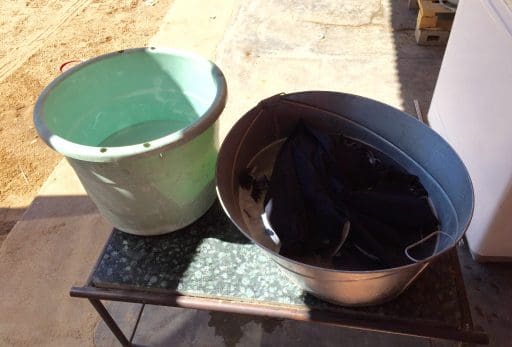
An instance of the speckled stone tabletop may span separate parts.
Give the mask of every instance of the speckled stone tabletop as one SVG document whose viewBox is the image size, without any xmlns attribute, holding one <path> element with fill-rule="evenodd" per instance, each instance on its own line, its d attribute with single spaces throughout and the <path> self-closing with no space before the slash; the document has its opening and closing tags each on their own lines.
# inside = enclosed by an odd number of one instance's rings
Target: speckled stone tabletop
<svg viewBox="0 0 512 347">
<path fill-rule="evenodd" d="M 341 307 L 326 303 L 304 292 L 287 278 L 264 252 L 241 234 L 223 212 L 217 201 L 212 208 L 198 221 L 185 229 L 161 236 L 145 237 L 131 235 L 114 230 L 91 277 L 91 284 L 96 287 L 162 292 L 244 302 L 285 305 L 295 309 L 315 309 L 429 321 L 455 327 L 462 327 L 461 305 L 468 305 L 457 290 L 456 278 L 461 276 L 459 266 L 448 254 L 433 264 L 398 298 L 383 305 L 360 308 Z"/>
</svg>

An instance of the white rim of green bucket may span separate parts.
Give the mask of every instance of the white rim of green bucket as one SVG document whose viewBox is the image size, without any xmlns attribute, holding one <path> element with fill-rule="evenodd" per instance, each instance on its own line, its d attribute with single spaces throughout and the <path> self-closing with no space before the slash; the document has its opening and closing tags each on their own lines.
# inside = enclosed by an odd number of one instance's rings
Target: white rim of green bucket
<svg viewBox="0 0 512 347">
<path fill-rule="evenodd" d="M 221 70 L 212 62 L 196 54 L 175 49 L 167 48 L 145 47 L 141 48 L 133 48 L 109 53 L 92 58 L 72 67 L 53 80 L 42 92 L 36 102 L 33 115 L 33 120 L 40 137 L 49 146 L 64 156 L 80 160 L 96 162 L 108 162 L 117 161 L 124 158 L 151 154 L 177 146 L 191 140 L 209 128 L 219 117 L 226 103 L 227 95 L 227 86 L 225 78 Z M 218 83 L 217 93 L 211 105 L 198 120 L 186 127 L 160 138 L 133 145 L 114 147 L 103 146 L 99 147 L 83 145 L 72 142 L 51 132 L 44 123 L 45 115 L 42 107 L 49 93 L 60 83 L 73 73 L 93 63 L 121 54 L 128 54 L 141 51 L 158 52 L 190 59 L 208 66 L 211 70 Z"/>
</svg>

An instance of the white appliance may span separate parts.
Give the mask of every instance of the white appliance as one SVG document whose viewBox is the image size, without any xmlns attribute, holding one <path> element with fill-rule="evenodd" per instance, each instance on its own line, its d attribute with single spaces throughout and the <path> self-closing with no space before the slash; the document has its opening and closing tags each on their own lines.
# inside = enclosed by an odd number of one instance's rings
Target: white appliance
<svg viewBox="0 0 512 347">
<path fill-rule="evenodd" d="M 470 249 L 474 258 L 479 261 L 512 261 L 512 0 L 460 0 L 432 101 L 428 116 L 430 125 L 450 143 L 462 158 L 468 169 L 473 181 L 475 193 L 475 207 L 473 219 L 466 235 Z"/>
</svg>

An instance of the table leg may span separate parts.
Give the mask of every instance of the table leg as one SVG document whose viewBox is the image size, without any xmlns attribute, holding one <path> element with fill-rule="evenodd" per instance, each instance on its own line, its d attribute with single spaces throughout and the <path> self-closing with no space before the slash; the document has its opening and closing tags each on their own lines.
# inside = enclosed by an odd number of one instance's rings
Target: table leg
<svg viewBox="0 0 512 347">
<path fill-rule="evenodd" d="M 121 344 L 124 347 L 131 347 L 132 345 L 131 343 L 120 329 L 110 314 L 101 302 L 100 300 L 96 299 L 89 299 L 90 302 L 95 309 L 112 332 Z"/>
</svg>

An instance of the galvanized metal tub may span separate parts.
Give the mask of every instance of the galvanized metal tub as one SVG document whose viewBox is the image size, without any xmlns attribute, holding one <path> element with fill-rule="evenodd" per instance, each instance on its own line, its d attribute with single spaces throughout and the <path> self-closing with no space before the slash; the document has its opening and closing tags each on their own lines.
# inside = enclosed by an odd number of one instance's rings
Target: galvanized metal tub
<svg viewBox="0 0 512 347">
<path fill-rule="evenodd" d="M 406 289 L 419 274 L 435 259 L 456 245 L 463 235 L 471 219 L 473 208 L 473 192 L 471 180 L 465 166 L 452 148 L 434 131 L 408 114 L 380 102 L 359 96 L 334 92 L 314 91 L 279 95 L 264 100 L 242 117 L 229 132 L 220 149 L 217 165 L 217 193 L 225 211 L 242 233 L 265 250 L 287 275 L 306 291 L 325 300 L 342 305 L 374 305 L 393 299 Z M 310 124 L 329 133 L 342 133 L 378 149 L 413 174 L 417 175 L 428 192 L 441 223 L 443 234 L 438 235 L 434 254 L 413 264 L 377 271 L 343 271 L 322 268 L 301 263 L 281 256 L 266 242 L 263 231 L 251 229 L 244 218 L 240 203 L 239 175 L 259 153 L 273 143 L 288 136 L 300 117 Z"/>
<path fill-rule="evenodd" d="M 110 53 L 86 61 L 66 71 L 45 88 L 35 105 L 34 121 L 41 138 L 51 147 L 65 156 L 77 174 L 85 189 L 103 216 L 117 228 L 128 233 L 143 235 L 156 235 L 180 229 L 193 222 L 205 213 L 215 200 L 215 166 L 218 149 L 218 119 L 226 103 L 227 89 L 223 74 L 215 64 L 199 56 L 178 50 L 157 48 L 137 48 Z"/>
</svg>

